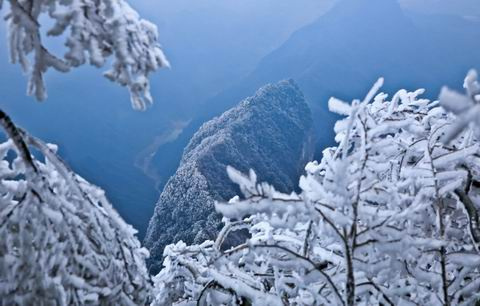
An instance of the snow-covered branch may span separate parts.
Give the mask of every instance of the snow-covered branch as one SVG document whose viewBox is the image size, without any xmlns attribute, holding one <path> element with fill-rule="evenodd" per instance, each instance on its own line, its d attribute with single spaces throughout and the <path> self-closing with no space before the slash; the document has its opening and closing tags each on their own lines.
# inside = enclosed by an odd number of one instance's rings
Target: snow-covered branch
<svg viewBox="0 0 480 306">
<path fill-rule="evenodd" d="M 387 101 L 387 94 L 377 93 L 382 83 L 381 79 L 363 99 L 347 103 L 335 98 L 328 102 L 331 110 L 345 116 L 334 126 L 339 147 L 325 149 L 321 163 L 313 162 L 306 166 L 306 175 L 300 179 L 301 194 L 282 194 L 266 183 L 259 183 L 253 171 L 246 175 L 228 167 L 229 178 L 239 186 L 244 198 L 237 197 L 226 203 L 217 203 L 216 210 L 224 215 L 226 225 L 216 243 L 207 242 L 199 246 L 187 246 L 182 243 L 168 247 L 165 253 L 165 268 L 156 278 L 158 304 L 165 305 L 199 302 L 209 305 L 228 300 L 238 305 L 245 301 L 254 305 L 263 305 L 258 300 L 272 294 L 281 300 L 272 300 L 272 305 L 340 305 L 417 304 L 468 305 L 479 299 L 480 255 L 478 251 L 478 208 L 480 204 L 478 185 L 480 166 L 478 140 L 467 124 L 445 143 L 443 137 L 459 119 L 434 102 L 421 98 L 422 90 L 414 92 L 400 91 Z M 248 228 L 251 236 L 245 243 L 228 250 L 221 250 L 221 242 L 231 228 Z M 228 275 L 228 284 L 222 283 L 218 278 L 224 281 Z"/>
<path fill-rule="evenodd" d="M 478 81 L 478 74 L 475 70 L 471 70 L 466 77 L 464 82 L 465 94 L 459 93 L 445 87 L 442 90 L 440 97 L 440 102 L 443 108 L 457 116 L 458 119 L 453 122 L 451 127 L 443 138 L 444 143 L 448 143 L 456 137 L 469 126 L 474 124 L 477 138 L 480 134 L 480 85 Z"/>
<path fill-rule="evenodd" d="M 73 67 L 79 67 L 88 61 L 91 65 L 102 67 L 109 57 L 113 57 L 112 68 L 104 74 L 108 79 L 128 88 L 131 95 L 132 106 L 136 109 L 143 110 L 152 100 L 148 78 L 150 74 L 160 68 L 170 66 L 158 42 L 158 35 L 156 26 L 140 17 L 124 0 L 71 0 L 67 1 L 49 0 L 8 0 L 6 19 L 8 23 L 8 31 L 11 62 L 20 64 L 25 72 L 29 74 L 28 95 L 33 95 L 39 100 L 44 100 L 46 96 L 44 75 L 50 67 L 61 72 L 67 72 Z M 54 55 L 45 45 L 45 36 L 65 36 L 65 44 L 67 51 L 63 58 Z M 53 23 L 53 27 L 45 32 L 41 26 L 42 16 L 48 16 Z"/>
<path fill-rule="evenodd" d="M 151 282 L 146 269 L 145 262 L 148 252 L 142 248 L 135 235 L 135 230 L 124 222 L 106 199 L 103 191 L 87 182 L 69 169 L 55 152 L 56 146 L 46 144 L 15 126 L 7 115 L 0 110 L 0 124 L 6 132 L 8 140 L 0 145 L 0 234 L 2 238 L 0 245 L 0 294 L 3 304 L 40 305 L 82 305 L 86 304 L 107 305 L 143 305 L 151 301 Z M 36 151 L 35 157 L 31 153 L 31 148 Z M 40 161 L 39 155 L 45 159 Z"/>
</svg>

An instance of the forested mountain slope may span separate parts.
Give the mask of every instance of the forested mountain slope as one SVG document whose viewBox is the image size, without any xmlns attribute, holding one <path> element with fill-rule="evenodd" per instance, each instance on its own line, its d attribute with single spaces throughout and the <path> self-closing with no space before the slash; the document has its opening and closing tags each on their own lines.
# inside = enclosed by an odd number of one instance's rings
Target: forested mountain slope
<svg viewBox="0 0 480 306">
<path fill-rule="evenodd" d="M 313 157 L 313 126 L 310 109 L 297 85 L 291 81 L 283 81 L 275 85 L 268 85 L 258 90 L 254 96 L 246 99 L 237 106 L 203 125 L 195 134 L 185 149 L 180 166 L 173 177 L 167 183 L 160 197 L 148 229 L 145 244 L 151 250 L 150 270 L 156 273 L 161 266 L 163 249 L 166 245 L 182 240 L 188 243 L 199 242 L 214 238 L 221 224 L 221 219 L 214 211 L 214 202 L 227 200 L 239 193 L 238 189 L 227 177 L 226 166 L 231 165 L 243 170 L 255 169 L 260 180 L 270 181 L 279 190 L 286 192 L 294 192 L 299 175 L 303 172 L 304 165 Z"/>
</svg>

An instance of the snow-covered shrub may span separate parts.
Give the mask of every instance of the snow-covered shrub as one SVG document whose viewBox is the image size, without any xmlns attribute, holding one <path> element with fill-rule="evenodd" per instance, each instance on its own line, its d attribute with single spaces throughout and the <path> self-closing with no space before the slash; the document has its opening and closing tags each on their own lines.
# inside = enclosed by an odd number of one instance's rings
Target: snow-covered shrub
<svg viewBox="0 0 480 306">
<path fill-rule="evenodd" d="M 445 144 L 443 140 L 458 119 L 436 103 L 419 97 L 424 91 L 409 92 L 401 90 L 389 101 L 384 93 L 376 94 L 382 84 L 381 79 L 362 101 L 356 100 L 350 104 L 331 98 L 329 105 L 331 110 L 347 117 L 335 125 L 337 147 L 326 149 L 322 161 L 307 164 L 306 175 L 300 179 L 301 194 L 280 194 L 266 183 L 258 183 L 253 171 L 247 176 L 228 168 L 229 177 L 242 189 L 243 197 L 215 205 L 218 211 L 224 215 L 226 224 L 216 241 L 190 247 L 180 243 L 166 247 L 164 269 L 155 277 L 156 305 L 239 305 L 243 303 L 261 305 L 470 305 L 480 298 L 480 254 L 478 248 L 478 226 L 480 157 L 478 140 L 470 128 L 462 129 Z M 222 249 L 222 241 L 229 231 L 247 227 L 252 235 L 246 243 L 227 250 Z"/>
<path fill-rule="evenodd" d="M 106 199 L 102 190 L 90 184 L 70 170 L 57 156 L 53 145 L 47 145 L 38 139 L 15 127 L 6 114 L 0 111 L 0 125 L 5 129 L 7 141 L 0 144 L 0 305 L 145 305 L 151 301 L 151 281 L 146 270 L 145 262 L 148 252 L 142 248 L 135 235 L 135 230 L 124 222 Z"/>
<path fill-rule="evenodd" d="M 50 68 L 66 73 L 70 68 L 82 65 L 88 61 L 93 65 L 99 67 L 103 66 L 109 57 L 113 55 L 112 68 L 104 74 L 109 79 L 129 88 L 131 96 L 132 106 L 136 109 L 145 109 L 146 105 L 152 102 L 152 98 L 150 94 L 148 77 L 150 73 L 160 68 L 170 66 L 158 42 L 158 35 L 156 26 L 142 18 L 123 0 L 8 0 L 7 13 L 8 32 L 10 49 L 10 58 L 13 63 L 20 63 L 24 71 L 29 74 L 29 80 L 27 93 L 34 96 L 39 100 L 46 99 L 46 92 L 43 77 L 46 71 Z M 65 44 L 68 50 L 62 58 L 55 55 L 45 46 L 44 39 L 45 32 L 40 30 L 42 24 L 54 24 L 45 34 L 49 36 L 60 36 L 65 37 Z M 0 1 L 1 10 L 3 0 Z"/>
</svg>

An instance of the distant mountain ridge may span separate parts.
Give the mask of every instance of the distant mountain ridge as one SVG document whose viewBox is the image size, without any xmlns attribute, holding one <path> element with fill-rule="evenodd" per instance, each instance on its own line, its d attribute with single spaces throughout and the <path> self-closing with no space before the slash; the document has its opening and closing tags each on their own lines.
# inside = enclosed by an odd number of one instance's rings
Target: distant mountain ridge
<svg viewBox="0 0 480 306">
<path fill-rule="evenodd" d="M 182 240 L 188 243 L 198 242 L 214 238 L 221 224 L 221 218 L 215 213 L 214 202 L 228 200 L 239 193 L 237 187 L 229 181 L 225 168 L 230 165 L 242 171 L 255 170 L 260 180 L 269 182 L 282 192 L 291 192 L 296 189 L 298 178 L 303 172 L 304 166 L 313 156 L 313 124 L 310 110 L 298 86 L 292 81 L 283 81 L 277 84 L 266 86 L 257 91 L 255 95 L 242 101 L 239 105 L 203 125 L 195 134 L 184 151 L 180 166 L 173 177 L 167 183 L 156 206 L 154 215 L 151 219 L 145 240 L 145 244 L 152 256 L 149 263 L 151 272 L 158 272 L 161 266 L 163 250 L 166 245 Z"/>
<path fill-rule="evenodd" d="M 371 85 L 381 76 L 385 77 L 386 83 L 383 90 L 391 93 L 401 88 L 414 89 L 425 87 L 430 98 L 436 98 L 442 86 L 447 85 L 452 88 L 456 88 L 467 71 L 472 68 L 480 68 L 480 38 L 480 23 L 456 16 L 438 15 L 424 15 L 403 10 L 396 0 L 340 0 L 331 10 L 311 24 L 296 31 L 281 47 L 264 57 L 254 72 L 244 79 L 206 102 L 199 110 L 199 114 L 175 141 L 161 147 L 156 155 L 154 163 L 164 173 L 173 173 L 178 165 L 182 151 L 192 136 L 201 124 L 231 107 L 244 96 L 265 84 L 292 77 L 299 85 L 310 104 L 313 114 L 317 137 L 316 154 L 319 159 L 322 149 L 333 144 L 333 125 L 338 118 L 327 110 L 327 102 L 331 95 L 347 100 L 359 97 L 367 92 Z"/>
</svg>

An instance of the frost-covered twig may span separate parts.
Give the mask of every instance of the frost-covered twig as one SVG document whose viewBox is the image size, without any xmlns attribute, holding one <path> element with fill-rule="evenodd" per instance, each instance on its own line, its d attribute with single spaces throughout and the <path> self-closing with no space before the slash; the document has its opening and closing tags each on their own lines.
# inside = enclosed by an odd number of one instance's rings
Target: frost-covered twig
<svg viewBox="0 0 480 306">
<path fill-rule="evenodd" d="M 476 132 L 477 138 L 480 134 L 480 85 L 478 82 L 478 75 L 475 70 L 471 70 L 466 77 L 464 82 L 465 94 L 461 94 L 444 87 L 440 95 L 440 103 L 444 109 L 456 115 L 458 119 L 453 122 L 451 127 L 442 139 L 444 143 L 448 143 L 455 138 L 470 125 L 472 124 L 476 126 Z"/>
<path fill-rule="evenodd" d="M 53 1 L 47 0 L 8 0 L 7 13 L 9 44 L 11 62 L 20 64 L 25 72 L 29 74 L 27 95 L 33 95 L 39 100 L 44 100 L 46 96 L 44 75 L 50 67 L 61 72 L 67 72 L 72 68 L 85 64 L 88 60 L 93 66 L 102 67 L 109 57 L 113 57 L 112 68 L 104 74 L 108 79 L 128 88 L 130 92 L 132 105 L 135 109 L 144 110 L 148 104 L 152 102 L 148 77 L 153 72 L 160 68 L 170 66 L 158 42 L 158 35 L 156 26 L 140 17 L 124 0 L 108 0 L 104 1 L 92 0 Z M 46 15 L 55 25 L 46 32 L 46 36 L 65 36 L 65 44 L 68 49 L 63 59 L 52 54 L 45 45 L 45 34 L 41 27 L 41 22 Z"/>
<path fill-rule="evenodd" d="M 48 145 L 15 126 L 4 113 L 0 111 L 0 121 L 7 131 L 7 142 L 0 144 L 0 155 L 3 159 L 0 163 L 0 234 L 3 238 L 0 244 L 0 295 L 4 304 L 50 305 L 117 304 L 125 305 L 150 303 L 151 298 L 151 282 L 144 262 L 149 253 L 141 247 L 133 229 L 123 221 L 105 197 L 103 191 L 87 182 L 70 170 L 55 153 L 54 145 Z M 44 162 L 30 154 L 29 147 L 33 147 L 45 158 Z M 17 156 L 12 160 L 9 152 L 16 152 Z"/>
<path fill-rule="evenodd" d="M 34 163 L 30 153 L 20 132 L 14 124 L 8 115 L 0 109 L 0 123 L 7 134 L 8 138 L 12 140 L 16 148 L 24 162 L 26 167 L 31 171 L 36 172 L 38 171 Z"/>
<path fill-rule="evenodd" d="M 203 290 L 216 273 L 227 274 L 237 283 L 254 288 L 262 288 L 282 298 L 285 303 L 295 305 L 366 305 L 389 304 L 421 305 L 442 304 L 447 305 L 470 304 L 478 298 L 477 292 L 480 288 L 480 255 L 470 246 L 475 246 L 478 214 L 479 188 L 471 182 L 479 181 L 480 165 L 480 147 L 477 139 L 468 126 L 446 144 L 440 140 L 458 119 L 434 102 L 421 98 L 422 90 L 411 92 L 401 90 L 388 102 L 386 93 L 375 94 L 382 82 L 378 82 L 362 102 L 355 100 L 351 104 L 335 99 L 330 100 L 330 109 L 348 117 L 335 124 L 336 139 L 340 146 L 324 150 L 321 162 L 307 164 L 305 176 L 300 179 L 301 194 L 282 194 L 266 183 L 259 183 L 253 171 L 246 175 L 227 167 L 229 178 L 239 186 L 244 197 L 216 204 L 216 209 L 228 219 L 223 234 L 238 220 L 247 220 L 251 236 L 246 243 L 225 251 L 205 245 L 187 247 L 179 244 L 165 253 L 165 268 L 156 279 L 159 295 L 172 297 L 170 303 L 187 303 L 195 300 L 200 291 L 205 300 L 221 298 L 215 290 Z M 200 268 L 201 282 L 186 276 L 178 264 L 180 259 Z M 235 298 L 237 293 L 221 293 Z M 316 263 L 324 263 L 319 270 Z"/>
</svg>

